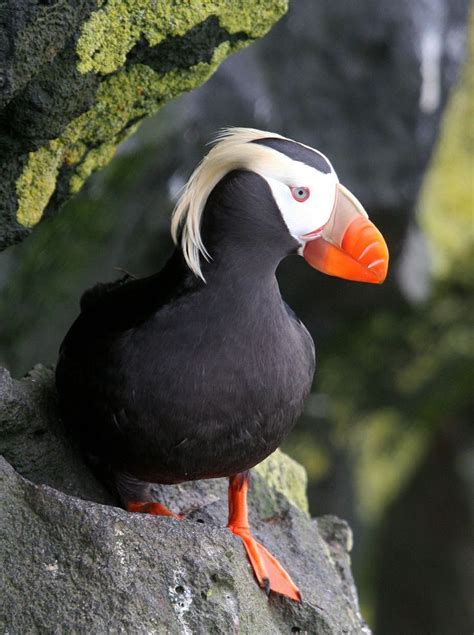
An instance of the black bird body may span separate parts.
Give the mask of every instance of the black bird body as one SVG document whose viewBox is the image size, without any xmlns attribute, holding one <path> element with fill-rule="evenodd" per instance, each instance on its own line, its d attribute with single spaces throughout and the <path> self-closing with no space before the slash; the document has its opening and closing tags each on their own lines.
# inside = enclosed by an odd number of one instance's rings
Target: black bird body
<svg viewBox="0 0 474 635">
<path fill-rule="evenodd" d="M 65 426 L 75 436 L 96 472 L 116 491 L 129 511 L 181 518 L 153 498 L 149 483 L 171 483 L 229 475 L 229 530 L 241 539 L 260 587 L 300 602 L 300 591 L 282 566 L 250 533 L 247 510 L 248 470 L 275 450 L 292 429 L 311 386 L 314 369 L 314 345 L 308 332 L 282 299 L 275 275 L 279 262 L 290 254 L 299 253 L 319 271 L 353 280 L 381 283 L 387 274 L 388 253 L 384 240 L 357 199 L 340 183 L 329 161 L 320 152 L 279 136 L 250 129 L 231 129 L 224 133 L 191 176 L 174 211 L 171 230 L 178 248 L 160 273 L 144 279 L 99 285 L 82 296 L 81 313 L 62 343 L 56 376 L 60 407 Z"/>
<path fill-rule="evenodd" d="M 249 469 L 274 451 L 293 427 L 309 391 L 314 370 L 314 351 L 311 337 L 281 298 L 274 272 L 280 260 L 298 246 L 286 231 L 263 179 L 249 172 L 233 171 L 214 189 L 204 212 L 202 234 L 213 260 L 203 266 L 206 283 L 191 273 L 178 247 L 160 274 L 101 289 L 85 298 L 81 313 L 64 340 L 57 369 L 57 383 L 64 423 L 79 440 L 84 452 L 117 474 L 125 473 L 147 482 L 168 483 L 232 475 Z"/>
</svg>

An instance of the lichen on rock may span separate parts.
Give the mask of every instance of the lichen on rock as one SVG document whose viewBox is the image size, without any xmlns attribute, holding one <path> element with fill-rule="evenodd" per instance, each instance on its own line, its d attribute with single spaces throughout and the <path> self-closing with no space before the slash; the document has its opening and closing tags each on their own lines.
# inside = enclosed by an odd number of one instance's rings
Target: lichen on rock
<svg viewBox="0 0 474 635">
<path fill-rule="evenodd" d="M 70 123 L 59 138 L 52 140 L 47 146 L 29 154 L 28 161 L 16 184 L 18 202 L 17 221 L 30 229 L 39 221 L 55 189 L 57 176 L 63 163 L 74 168 L 69 180 L 70 195 L 77 193 L 92 172 L 106 165 L 112 157 L 118 144 L 135 131 L 136 125 L 129 124 L 155 112 L 165 103 L 182 92 L 189 90 L 206 80 L 229 53 L 231 46 L 227 41 L 216 47 L 210 63 L 200 63 L 186 70 L 176 70 L 161 74 L 157 73 L 146 65 L 136 64 L 113 75 L 102 82 L 97 92 L 95 104 L 92 109 L 82 114 Z M 236 44 L 234 50 L 240 47 Z"/>
<path fill-rule="evenodd" d="M 230 33 L 242 32 L 253 39 L 263 36 L 269 29 L 276 16 L 284 13 L 286 9 L 286 0 L 260 0 L 257 11 L 253 0 L 241 0 L 237 2 L 229 0 L 209 0 L 205 2 L 165 2 L 161 0 L 110 0 L 103 7 L 93 13 L 83 25 L 76 49 L 79 59 L 78 67 L 81 73 L 92 72 L 106 75 L 115 71 L 125 63 L 127 54 L 143 36 L 151 47 L 157 45 L 170 35 L 182 36 L 193 27 L 211 16 L 217 16 L 222 27 Z"/>
<path fill-rule="evenodd" d="M 32 228 L 38 223 L 56 187 L 56 180 L 63 155 L 59 151 L 61 145 L 58 140 L 52 140 L 49 145 L 29 154 L 28 162 L 16 183 L 16 191 L 18 202 L 17 219 L 20 224 L 27 228 Z"/>
<path fill-rule="evenodd" d="M 261 463 L 254 468 L 255 473 L 261 476 L 268 488 L 269 486 L 272 496 L 268 501 L 269 507 L 274 510 L 278 505 L 275 494 L 279 494 L 286 497 L 293 505 L 305 513 L 309 515 L 309 510 L 306 492 L 307 480 L 307 476 L 303 467 L 280 450 L 277 450 Z"/>
<path fill-rule="evenodd" d="M 5 111 L 0 124 L 0 249 L 26 236 L 44 216 L 54 214 L 66 200 L 76 193 L 91 173 L 109 163 L 118 144 L 131 134 L 142 119 L 154 113 L 169 100 L 207 80 L 225 58 L 265 34 L 287 9 L 287 0 L 207 0 L 195 0 L 190 3 L 140 0 L 97 2 L 87 0 L 79 6 L 71 0 L 60 5 L 17 9 L 23 18 L 16 21 L 9 36 L 12 41 L 22 42 L 17 55 L 25 56 L 26 46 L 23 40 L 42 39 L 41 30 L 34 27 L 35 19 L 48 24 L 57 46 L 46 47 L 42 41 L 38 59 L 22 59 L 23 72 L 17 73 L 19 61 L 14 56 L 5 62 L 5 73 L 12 80 L 2 95 Z"/>
</svg>

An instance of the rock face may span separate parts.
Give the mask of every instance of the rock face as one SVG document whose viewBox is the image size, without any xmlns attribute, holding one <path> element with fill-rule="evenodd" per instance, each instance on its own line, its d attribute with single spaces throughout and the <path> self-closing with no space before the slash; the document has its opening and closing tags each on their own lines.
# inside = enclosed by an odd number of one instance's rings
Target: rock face
<svg viewBox="0 0 474 635">
<path fill-rule="evenodd" d="M 139 121 L 179 94 L 204 82 L 227 55 L 240 49 L 264 34 L 286 10 L 286 0 L 243 0 L 236 5 L 226 0 L 194 0 L 190 3 L 109 0 L 106 4 L 99 0 L 68 0 L 59 3 L 12 0 L 0 6 L 0 249 L 20 240 L 44 217 L 55 213 L 64 202 L 80 189 L 83 183 L 94 170 L 107 164 L 119 143 L 134 131 Z"/>
<path fill-rule="evenodd" d="M 272 456 L 253 473 L 250 515 L 256 536 L 282 561 L 301 589 L 303 597 L 301 606 L 276 595 L 268 598 L 256 584 L 241 542 L 226 529 L 226 483 L 224 479 L 158 488 L 157 495 L 173 509 L 186 513 L 186 520 L 180 521 L 128 513 L 114 505 L 107 492 L 94 480 L 62 433 L 56 414 L 52 371 L 37 366 L 23 381 L 14 381 L 4 369 L 0 376 L 0 420 L 2 436 L 1 486 L 4 505 L 1 517 L 3 576 L 3 631 L 11 633 L 55 632 L 174 633 L 313 633 L 317 634 L 370 633 L 359 613 L 357 597 L 350 570 L 351 533 L 346 523 L 331 516 L 312 521 L 303 508 L 305 480 L 300 467 L 280 452 Z"/>
</svg>

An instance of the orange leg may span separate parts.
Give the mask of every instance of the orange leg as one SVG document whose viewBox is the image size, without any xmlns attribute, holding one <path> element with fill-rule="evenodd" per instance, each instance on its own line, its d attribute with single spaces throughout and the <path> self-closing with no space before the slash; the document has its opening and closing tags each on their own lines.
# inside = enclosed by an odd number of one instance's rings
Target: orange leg
<svg viewBox="0 0 474 635">
<path fill-rule="evenodd" d="M 247 554 L 259 584 L 268 594 L 272 591 L 286 596 L 293 600 L 301 602 L 300 592 L 288 574 L 274 557 L 259 543 L 251 535 L 248 523 L 247 496 L 249 477 L 247 472 L 230 477 L 229 482 L 229 513 L 228 528 L 243 541 Z"/>
<path fill-rule="evenodd" d="M 182 520 L 184 516 L 176 514 L 172 512 L 164 505 L 160 503 L 156 502 L 128 502 L 127 507 L 127 511 L 132 512 L 144 513 L 169 517 L 171 517 L 177 520 Z"/>
</svg>

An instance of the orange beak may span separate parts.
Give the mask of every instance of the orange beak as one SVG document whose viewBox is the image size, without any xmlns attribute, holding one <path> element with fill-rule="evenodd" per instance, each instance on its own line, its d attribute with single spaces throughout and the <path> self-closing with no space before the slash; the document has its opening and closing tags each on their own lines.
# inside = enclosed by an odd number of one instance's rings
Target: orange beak
<svg viewBox="0 0 474 635">
<path fill-rule="evenodd" d="M 308 240 L 303 251 L 303 256 L 311 266 L 326 274 L 354 281 L 374 283 L 382 283 L 387 276 L 389 256 L 387 246 L 382 235 L 372 222 L 368 220 L 367 214 L 360 203 L 345 187 L 338 183 L 336 187 L 336 198 L 333 210 L 328 222 L 321 231 L 308 234 L 304 237 Z"/>
</svg>

